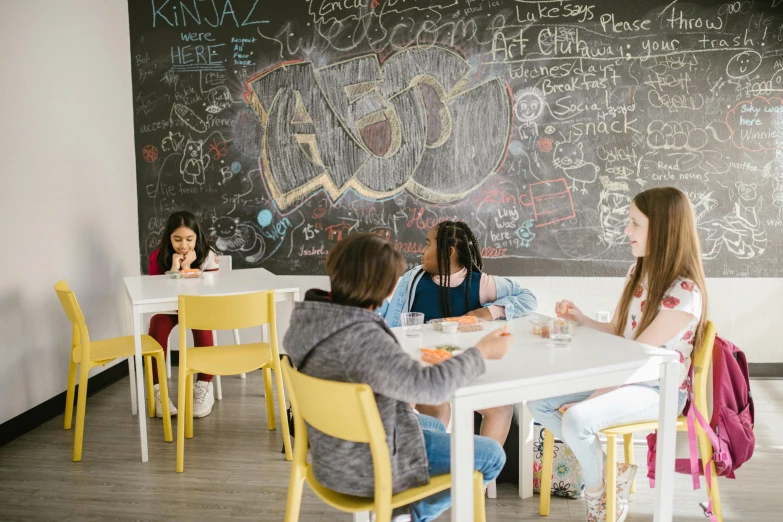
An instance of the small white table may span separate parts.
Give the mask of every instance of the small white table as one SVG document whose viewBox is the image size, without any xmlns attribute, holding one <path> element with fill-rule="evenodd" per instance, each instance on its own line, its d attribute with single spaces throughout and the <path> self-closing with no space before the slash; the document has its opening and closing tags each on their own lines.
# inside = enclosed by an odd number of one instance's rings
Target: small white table
<svg viewBox="0 0 783 522">
<path fill-rule="evenodd" d="M 400 327 L 393 330 L 404 349 L 416 358 L 420 357 L 417 348 L 448 344 L 471 348 L 488 331 L 508 325 L 517 340 L 502 360 L 486 361 L 487 371 L 474 382 L 457 390 L 452 398 L 451 472 L 453 477 L 452 496 L 452 522 L 467 522 L 473 519 L 472 474 L 473 466 L 473 415 L 476 410 L 511 404 L 523 404 L 527 401 L 626 384 L 661 379 L 661 397 L 656 468 L 656 493 L 655 522 L 669 522 L 672 518 L 675 430 L 678 391 L 677 372 L 678 357 L 675 353 L 586 328 L 578 328 L 569 347 L 549 347 L 546 340 L 533 335 L 530 319 L 545 317 L 537 314 L 511 321 L 496 321 L 489 323 L 485 331 L 469 333 L 444 334 L 425 324 L 421 338 L 405 337 Z M 533 450 L 529 435 L 529 415 L 522 414 L 520 421 L 520 498 L 532 497 L 533 468 Z M 519 412 L 528 411 L 524 406 Z"/>
<path fill-rule="evenodd" d="M 215 272 L 211 279 L 172 279 L 164 275 L 158 276 L 137 276 L 124 278 L 127 300 L 132 316 L 132 331 L 135 342 L 135 368 L 129 358 L 129 370 L 131 374 L 131 391 L 133 414 L 138 413 L 141 444 L 142 462 L 148 462 L 148 452 L 144 393 L 144 383 L 141 351 L 142 315 L 146 313 L 171 312 L 177 309 L 179 295 L 230 295 L 271 290 L 275 291 L 277 301 L 288 301 L 293 302 L 299 300 L 299 288 L 292 285 L 289 278 L 277 276 L 265 269 L 259 268 L 219 272 Z M 134 391 L 133 386 L 134 380 L 136 385 Z"/>
</svg>

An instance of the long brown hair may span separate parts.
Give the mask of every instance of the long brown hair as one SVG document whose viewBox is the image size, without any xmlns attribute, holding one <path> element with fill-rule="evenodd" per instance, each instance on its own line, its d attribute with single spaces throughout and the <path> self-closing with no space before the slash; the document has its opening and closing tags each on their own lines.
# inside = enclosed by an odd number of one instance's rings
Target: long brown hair
<svg viewBox="0 0 783 522">
<path fill-rule="evenodd" d="M 382 305 L 383 301 L 391 294 L 397 284 L 398 279 L 405 271 L 405 260 L 402 254 L 396 250 L 390 242 L 369 232 L 351 235 L 334 245 L 327 256 L 326 269 L 331 285 L 331 297 L 333 302 L 341 305 L 375 309 Z"/>
<path fill-rule="evenodd" d="M 702 294 L 702 310 L 695 336 L 694 345 L 697 349 L 701 344 L 707 316 L 707 297 L 700 245 L 693 211 L 687 196 L 675 187 L 658 187 L 641 192 L 633 199 L 633 203 L 649 220 L 646 256 L 637 258 L 634 271 L 626 283 L 618 309 L 618 336 L 623 334 L 632 297 L 642 281 L 646 281 L 648 288 L 647 300 L 650 305 L 643 310 L 635 337 L 636 338 L 652 323 L 658 313 L 658 303 L 662 302 L 668 289 L 680 277 L 690 279 Z"/>
</svg>

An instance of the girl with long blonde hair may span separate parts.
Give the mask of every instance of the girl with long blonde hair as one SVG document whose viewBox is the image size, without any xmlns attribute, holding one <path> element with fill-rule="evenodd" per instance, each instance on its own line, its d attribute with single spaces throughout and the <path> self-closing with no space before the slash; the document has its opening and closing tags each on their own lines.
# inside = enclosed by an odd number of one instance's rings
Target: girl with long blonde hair
<svg viewBox="0 0 783 522">
<path fill-rule="evenodd" d="M 691 205 L 684 193 L 673 187 L 660 187 L 641 192 L 634 198 L 629 210 L 629 222 L 625 230 L 636 262 L 629 270 L 624 288 L 612 320 L 606 324 L 590 319 L 571 301 L 562 301 L 557 305 L 558 315 L 586 327 L 678 352 L 680 360 L 679 371 L 680 388 L 679 409 L 681 413 L 687 398 L 688 375 L 694 345 L 699 346 L 706 322 L 707 299 L 699 241 Z M 584 479 L 588 522 L 602 522 L 606 521 L 605 476 L 604 454 L 598 436 L 599 431 L 610 426 L 658 420 L 660 384 L 656 381 L 579 393 L 531 402 L 528 406 L 535 419 L 571 448 L 581 465 Z M 628 513 L 628 493 L 637 467 L 619 463 L 617 475 L 618 491 L 617 522 L 624 521 Z"/>
</svg>

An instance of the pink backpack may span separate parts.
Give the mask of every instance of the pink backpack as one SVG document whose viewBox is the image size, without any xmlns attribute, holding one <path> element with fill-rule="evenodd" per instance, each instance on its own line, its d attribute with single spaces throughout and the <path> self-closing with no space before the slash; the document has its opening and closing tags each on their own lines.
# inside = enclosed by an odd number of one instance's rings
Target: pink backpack
<svg viewBox="0 0 783 522">
<path fill-rule="evenodd" d="M 705 464 L 698 457 L 697 440 L 695 434 L 695 422 L 699 422 L 712 443 L 713 451 L 712 461 L 714 461 L 717 475 L 735 479 L 734 471 L 751 458 L 755 445 L 755 436 L 753 432 L 755 414 L 753 401 L 750 390 L 748 364 L 744 353 L 732 343 L 716 336 L 713 347 L 712 371 L 713 375 L 713 409 L 712 418 L 709 423 L 697 409 L 689 407 L 693 400 L 693 389 L 689 387 L 690 401 L 685 408 L 688 424 L 688 435 L 690 459 L 676 459 L 675 472 L 693 475 L 694 490 L 700 487 L 699 475 L 704 475 Z M 656 448 L 656 432 L 647 436 L 648 448 L 648 477 L 654 488 Z M 705 508 L 705 513 L 712 521 L 716 520 L 712 512 L 711 500 Z M 705 475 L 709 487 L 711 487 L 711 473 Z M 689 375 L 693 381 L 693 367 Z"/>
</svg>

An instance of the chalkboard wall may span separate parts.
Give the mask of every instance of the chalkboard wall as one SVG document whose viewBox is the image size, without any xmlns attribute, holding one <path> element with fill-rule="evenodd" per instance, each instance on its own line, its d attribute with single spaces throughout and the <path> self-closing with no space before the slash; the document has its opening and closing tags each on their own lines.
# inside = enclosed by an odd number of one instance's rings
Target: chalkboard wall
<svg viewBox="0 0 783 522">
<path fill-rule="evenodd" d="M 353 232 L 368 231 L 389 239 L 416 264 L 428 229 L 444 219 L 466 220 L 478 235 L 489 272 L 506 275 L 623 276 L 633 259 L 624 232 L 631 197 L 645 188 L 673 184 L 689 194 L 696 214 L 709 277 L 783 277 L 783 0 L 706 1 L 404 0 L 129 0 L 141 258 L 143 271 L 172 210 L 195 211 L 217 250 L 233 256 L 234 267 L 264 267 L 283 274 L 321 274 L 331 245 Z"/>
</svg>

